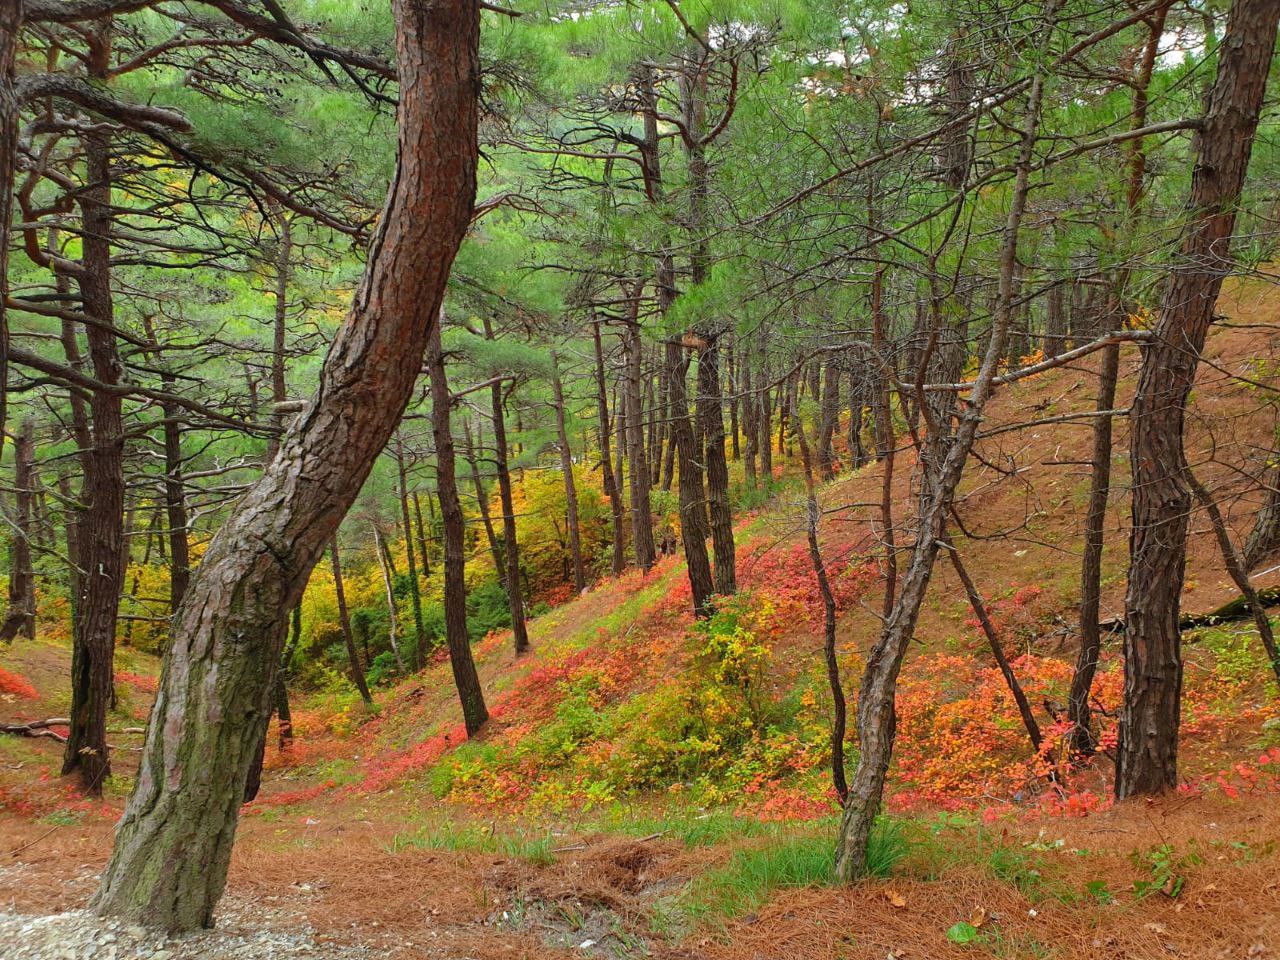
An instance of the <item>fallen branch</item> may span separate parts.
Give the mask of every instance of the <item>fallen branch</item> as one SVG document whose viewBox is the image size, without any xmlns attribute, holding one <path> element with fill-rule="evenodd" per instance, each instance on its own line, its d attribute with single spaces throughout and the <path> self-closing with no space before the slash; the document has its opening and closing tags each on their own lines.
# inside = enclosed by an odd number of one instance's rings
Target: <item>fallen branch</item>
<svg viewBox="0 0 1280 960">
<path fill-rule="evenodd" d="M 33 721 L 23 724 L 0 724 L 0 733 L 33 738 L 52 738 L 63 744 L 67 741 L 67 737 L 50 728 L 57 726 L 69 726 L 70 720 L 66 718 L 50 718 L 43 720 Z"/>
<path fill-rule="evenodd" d="M 1249 600 L 1242 595 L 1211 611 L 1201 614 L 1186 614 L 1179 619 L 1179 629 L 1183 631 L 1225 623 L 1246 620 L 1253 616 Z M 1266 607 L 1280 606 L 1280 587 L 1271 587 L 1257 592 L 1258 600 Z M 1126 625 L 1122 616 L 1099 623 L 1099 629 L 1104 632 L 1124 632 Z"/>
</svg>

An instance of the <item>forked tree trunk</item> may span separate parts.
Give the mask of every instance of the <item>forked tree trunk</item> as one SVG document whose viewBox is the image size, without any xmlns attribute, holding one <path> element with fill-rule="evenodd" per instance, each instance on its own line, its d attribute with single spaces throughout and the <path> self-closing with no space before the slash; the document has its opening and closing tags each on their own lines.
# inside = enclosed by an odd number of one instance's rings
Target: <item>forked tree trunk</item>
<svg viewBox="0 0 1280 960">
<path fill-rule="evenodd" d="M 918 528 L 913 553 L 879 637 L 868 654 L 858 698 L 857 724 L 860 755 L 843 811 L 836 848 L 835 873 L 845 882 L 865 874 L 872 830 L 880 807 L 896 734 L 895 688 L 906 649 L 911 642 L 945 531 L 945 520 L 971 451 L 1006 343 L 1014 312 L 1014 282 L 1020 226 L 1025 209 L 1043 96 L 1043 75 L 1037 72 L 1030 83 L 1010 204 L 1000 250 L 999 290 L 987 349 L 955 431 L 937 467 L 922 473 L 918 512 Z M 1052 33 L 1058 0 L 1047 0 L 1036 46 L 1043 52 Z"/>
<path fill-rule="evenodd" d="M 1116 798 L 1163 793 L 1176 787 L 1182 677 L 1179 619 L 1186 555 L 1186 540 L 1192 497 L 1185 476 L 1184 426 L 1185 409 L 1223 279 L 1231 269 L 1230 242 L 1266 87 L 1280 16 L 1280 4 L 1272 0 L 1235 0 L 1218 53 L 1218 70 L 1203 125 L 1197 136 L 1188 213 L 1177 258 L 1166 286 L 1153 341 L 1146 347 L 1131 415 L 1132 511 L 1129 578 L 1125 617 L 1125 690 L 1116 763 Z"/>
<path fill-rule="evenodd" d="M 476 497 L 478 510 L 482 520 L 491 557 L 495 567 L 495 574 L 504 590 L 506 590 L 507 574 L 502 545 L 497 538 L 490 509 L 489 494 L 484 485 L 479 466 L 479 454 L 471 429 L 469 419 L 464 417 L 463 422 L 465 445 L 465 458 L 468 464 Z"/>
<path fill-rule="evenodd" d="M 464 519 L 456 481 L 456 459 L 450 421 L 451 402 L 441 345 L 440 324 L 431 331 L 427 352 L 432 402 L 432 422 L 436 461 L 436 490 L 440 505 L 444 542 L 444 573 L 443 594 L 446 636 L 453 676 L 461 704 L 468 736 L 474 736 L 488 719 L 488 713 L 471 650 L 467 627 L 465 571 L 465 534 Z"/>
<path fill-rule="evenodd" d="M 15 439 L 15 530 L 10 549 L 9 595 L 7 613 L 0 627 L 0 643 L 10 643 L 18 634 L 32 640 L 35 636 L 35 607 L 34 576 L 30 538 L 32 530 L 32 502 L 34 449 L 34 423 L 25 419 Z"/>
<path fill-rule="evenodd" d="M 134 790 L 118 828 L 113 853 L 91 905 L 98 912 L 173 931 L 209 926 L 225 883 L 240 803 L 257 739 L 271 712 L 273 686 L 289 612 L 299 600 L 307 579 L 400 419 L 420 369 L 427 336 L 435 326 L 450 266 L 470 220 L 475 190 L 479 15 L 477 0 L 394 0 L 400 85 L 398 166 L 350 315 L 335 335 L 314 397 L 284 435 L 276 458 L 232 512 L 209 545 L 176 618 Z"/>
</svg>

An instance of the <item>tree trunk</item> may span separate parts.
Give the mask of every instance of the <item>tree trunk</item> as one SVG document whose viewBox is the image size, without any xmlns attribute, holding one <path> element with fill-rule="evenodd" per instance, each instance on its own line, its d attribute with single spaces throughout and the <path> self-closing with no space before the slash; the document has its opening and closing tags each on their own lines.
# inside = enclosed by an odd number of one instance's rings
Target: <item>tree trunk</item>
<svg viewBox="0 0 1280 960">
<path fill-rule="evenodd" d="M 857 722 L 860 755 L 841 818 L 835 858 L 835 874 L 845 882 L 865 873 L 872 829 L 879 812 L 896 733 L 895 688 L 905 652 L 911 642 L 945 530 L 945 520 L 975 441 L 982 416 L 1006 343 L 1014 312 L 1014 274 L 1017 264 L 1018 235 L 1026 206 L 1043 94 L 1043 75 L 1037 71 L 1030 84 L 1012 192 L 1000 250 L 999 290 L 988 345 L 956 430 L 937 469 L 923 471 L 918 502 L 918 530 L 912 556 L 879 638 L 868 653 L 858 699 Z M 1048 0 L 1036 47 L 1043 53 L 1052 34 L 1057 0 Z"/>
<path fill-rule="evenodd" d="M 6 303 L 9 294 L 8 267 L 9 236 L 12 213 L 14 177 L 17 169 L 20 105 L 17 89 L 16 58 L 24 15 L 24 0 L 12 0 L 0 6 L 0 450 L 3 446 L 4 428 L 7 417 L 9 333 Z"/>
<path fill-rule="evenodd" d="M 463 424 L 466 447 L 466 459 L 468 463 L 479 510 L 497 577 L 504 590 L 507 590 L 507 573 L 503 547 L 497 537 L 490 510 L 489 495 L 484 485 L 479 467 L 479 456 L 468 419 L 464 417 Z"/>
<path fill-rule="evenodd" d="M 429 542 L 423 519 L 419 495 L 416 490 L 411 497 L 413 506 L 418 549 L 419 554 L 422 564 L 422 574 L 424 579 L 430 579 L 430 566 L 428 546 Z"/>
<path fill-rule="evenodd" d="M 502 383 L 495 383 L 491 388 L 491 402 L 495 439 L 495 456 L 500 499 L 503 511 L 503 537 L 506 566 L 507 593 L 511 618 L 515 651 L 517 655 L 527 652 L 530 646 L 525 617 L 516 523 L 512 484 L 508 463 L 509 453 L 506 434 L 504 397 Z M 486 319 L 486 334 L 492 337 Z"/>
<path fill-rule="evenodd" d="M 603 488 L 610 505 L 612 528 L 612 573 L 616 576 L 622 572 L 625 562 L 625 531 L 623 521 L 623 511 L 619 488 L 619 478 L 615 475 L 611 460 L 611 431 L 602 343 L 599 320 L 593 317 L 592 328 L 599 425 L 600 455 Z"/>
<path fill-rule="evenodd" d="M 396 0 L 400 132 L 398 166 L 350 315 L 337 332 L 321 373 L 319 390 L 283 436 L 278 456 L 234 509 L 205 552 L 176 618 L 134 790 L 117 830 L 113 853 L 91 905 L 96 911 L 172 931 L 208 926 L 224 886 L 240 803 L 258 735 L 269 718 L 272 688 L 289 612 L 300 598 L 308 576 L 358 492 L 401 416 L 421 367 L 426 337 L 434 328 L 449 269 L 471 217 L 475 191 L 479 10 L 474 0 Z"/>
<path fill-rule="evenodd" d="M 35 611 L 34 575 L 30 539 L 31 532 L 32 466 L 34 459 L 34 422 L 28 419 L 23 421 L 15 440 L 15 529 L 10 548 L 9 604 L 5 618 L 0 625 L 0 643 L 10 643 L 18 634 L 32 640 L 35 636 Z"/>
<path fill-rule="evenodd" d="M 702 617 L 711 614 L 710 597 L 716 592 L 706 546 L 708 533 L 704 503 L 703 478 L 689 416 L 689 406 L 686 390 L 687 363 L 680 343 L 670 339 L 666 344 L 670 405 L 671 442 L 678 456 L 678 483 L 682 546 L 685 557 L 695 616 Z"/>
<path fill-rule="evenodd" d="M 1263 504 L 1259 509 L 1242 551 L 1242 560 L 1246 570 L 1251 571 L 1271 560 L 1280 549 L 1280 461 L 1268 474 Z"/>
<path fill-rule="evenodd" d="M 835 476 L 835 458 L 833 444 L 838 423 L 840 370 L 833 364 L 828 362 L 825 371 L 825 382 L 821 399 L 818 444 L 818 462 L 821 476 L 824 481 L 829 481 Z"/>
<path fill-rule="evenodd" d="M 88 500 L 79 523 L 80 566 L 85 572 L 79 626 L 73 649 L 71 723 L 62 766 L 63 775 L 78 773 L 84 792 L 97 797 L 110 770 L 105 719 L 112 695 L 115 634 L 125 571 L 123 441 L 122 399 L 116 394 L 96 390 L 91 396 L 92 446 L 85 452 L 82 497 Z M 111 281 L 111 136 L 106 131 L 96 130 L 83 135 L 87 185 L 79 198 L 83 227 L 81 270 L 78 280 L 84 313 L 108 325 L 85 324 L 89 356 L 95 378 L 106 384 L 118 383 L 123 369 L 114 333 L 108 327 L 114 323 Z M 105 76 L 109 58 L 110 21 L 105 21 L 92 35 L 89 73 L 95 77 Z"/>
<path fill-rule="evenodd" d="M 624 380 L 624 398 L 633 538 L 637 563 L 645 573 L 654 565 L 656 555 L 649 490 L 650 475 L 644 442 L 643 413 L 641 402 L 641 338 L 637 315 L 641 286 L 638 282 L 632 296 L 631 315 L 625 326 L 624 346 L 626 357 L 626 370 Z"/>
<path fill-rule="evenodd" d="M 367 706 L 372 706 L 373 701 L 356 645 L 346 600 L 337 534 L 336 529 L 331 537 L 329 546 L 340 625 L 349 660 L 349 666 L 353 682 Z"/>
<path fill-rule="evenodd" d="M 1091 755 L 1095 747 L 1089 701 L 1100 655 L 1102 638 L 1099 626 L 1101 564 L 1105 542 L 1105 518 L 1110 489 L 1113 422 L 1111 416 L 1101 416 L 1094 422 L 1091 482 L 1084 532 L 1084 548 L 1081 565 L 1080 624 L 1081 646 L 1069 693 L 1068 718 L 1072 723 L 1071 750 L 1078 755 Z M 1118 379 L 1119 345 L 1113 344 L 1103 349 L 1096 407 L 1098 411 L 1113 410 Z"/>
<path fill-rule="evenodd" d="M 564 392 L 556 358 L 553 352 L 553 388 L 560 459 L 565 491 L 568 534 L 575 588 L 580 593 L 586 588 L 586 577 L 582 554 L 578 501 L 573 469 L 573 461 L 566 428 Z"/>
<path fill-rule="evenodd" d="M 736 593 L 736 563 L 732 511 L 729 495 L 723 416 L 718 364 L 718 348 L 715 340 L 708 340 L 708 344 L 699 355 L 697 375 L 697 395 L 695 405 L 702 428 L 705 457 L 707 489 L 714 554 L 714 574 L 716 593 L 727 597 Z"/>
<path fill-rule="evenodd" d="M 1250 609 L 1265 652 L 1278 681 L 1280 681 L 1280 655 L 1266 608 L 1257 591 L 1253 588 L 1240 556 L 1232 544 L 1226 524 L 1217 504 L 1188 468 L 1187 480 L 1195 496 L 1201 503 L 1208 514 L 1227 569 Z"/>
<path fill-rule="evenodd" d="M 472 654 L 467 628 L 465 570 L 465 534 L 464 519 L 456 482 L 456 460 L 450 421 L 451 400 L 441 344 L 440 327 L 438 323 L 431 332 L 427 353 L 432 403 L 432 422 L 436 461 L 436 490 L 440 505 L 444 544 L 444 573 L 443 594 L 446 634 L 452 672 L 462 709 L 468 736 L 474 736 L 488 720 L 488 712 Z"/>
<path fill-rule="evenodd" d="M 806 529 L 809 552 L 824 609 L 824 657 L 833 704 L 833 718 L 830 744 L 832 753 L 832 784 L 838 800 L 842 804 L 849 798 L 844 757 L 844 743 L 847 725 L 847 705 L 840 673 L 836 647 L 837 635 L 837 609 L 827 574 L 818 536 L 821 513 L 814 482 L 812 460 L 802 420 L 794 410 L 792 420 L 801 456 L 806 490 Z"/>
<path fill-rule="evenodd" d="M 406 665 L 402 656 L 398 640 L 398 615 L 393 586 L 394 569 L 393 562 L 386 539 L 376 523 L 374 523 L 375 550 L 382 575 L 388 614 L 388 638 L 397 666 L 398 672 L 403 676 L 406 672 Z"/>
<path fill-rule="evenodd" d="M 397 432 L 395 439 L 395 451 L 402 522 L 404 531 L 411 603 L 414 620 L 416 641 L 412 656 L 413 667 L 416 673 L 424 668 L 426 659 L 426 637 L 422 612 L 421 591 L 418 578 L 414 541 L 414 535 L 409 508 L 409 496 L 407 488 L 407 468 L 402 439 Z"/>
<path fill-rule="evenodd" d="M 1280 16 L 1280 5 L 1272 0 L 1235 0 L 1218 53 L 1218 70 L 1203 125 L 1196 138 L 1191 191 L 1180 249 L 1165 290 L 1154 339 L 1146 348 L 1131 415 L 1132 507 L 1129 583 L 1126 599 L 1125 694 L 1121 714 L 1115 785 L 1116 798 L 1162 793 L 1177 786 L 1177 743 L 1180 720 L 1182 667 L 1178 624 L 1191 496 L 1185 477 L 1184 424 L 1186 406 L 1224 275 L 1231 270 L 1230 241 L 1262 103 Z"/>
</svg>

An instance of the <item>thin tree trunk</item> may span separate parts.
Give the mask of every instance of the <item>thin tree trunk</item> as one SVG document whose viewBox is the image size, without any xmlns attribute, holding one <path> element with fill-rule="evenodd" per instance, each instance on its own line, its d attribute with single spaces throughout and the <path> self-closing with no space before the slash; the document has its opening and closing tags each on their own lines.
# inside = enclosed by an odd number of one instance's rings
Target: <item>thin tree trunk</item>
<svg viewBox="0 0 1280 960">
<path fill-rule="evenodd" d="M 456 459 L 450 421 L 451 399 L 447 381 L 438 323 L 428 341 L 427 357 L 432 401 L 432 422 L 436 461 L 436 490 L 440 505 L 444 546 L 444 573 L 443 594 L 446 634 L 451 666 L 468 736 L 474 736 L 488 719 L 488 713 L 471 650 L 467 627 L 465 571 L 465 534 L 464 519 L 456 483 Z"/>
<path fill-rule="evenodd" d="M 586 577 L 582 554 L 578 501 L 573 469 L 573 461 L 566 428 L 564 392 L 556 357 L 553 352 L 553 386 L 560 459 L 565 490 L 568 536 L 575 588 L 580 593 L 586 588 Z"/>
<path fill-rule="evenodd" d="M 1265 605 L 1251 583 L 1240 556 L 1231 541 L 1227 527 L 1217 504 L 1189 468 L 1186 479 L 1195 496 L 1199 500 L 1209 516 L 1226 568 L 1248 605 L 1265 651 L 1278 681 L 1280 681 L 1280 655 Z"/>
<path fill-rule="evenodd" d="M 395 439 L 395 447 L 401 516 L 404 531 L 411 603 L 414 620 L 416 640 L 412 658 L 415 672 L 424 669 L 426 656 L 426 637 L 422 612 L 421 591 L 419 585 L 407 486 L 407 468 L 402 439 L 397 432 Z"/>
<path fill-rule="evenodd" d="M 632 294 L 631 315 L 625 326 L 624 345 L 626 360 L 626 371 L 624 379 L 624 398 L 632 523 L 632 533 L 637 563 L 645 573 L 654 565 L 656 555 L 649 490 L 650 475 L 644 443 L 643 412 L 641 405 L 641 339 L 637 315 L 641 286 L 638 282 Z"/>
<path fill-rule="evenodd" d="M 124 584 L 125 545 L 123 531 L 125 488 L 123 469 L 124 437 L 121 398 L 116 394 L 96 390 L 91 396 L 92 445 L 84 457 L 83 497 L 88 500 L 79 524 L 83 598 L 73 652 L 71 722 L 62 765 L 63 775 L 78 774 L 84 792 L 97 797 L 111 768 L 106 734 L 106 717 L 113 690 L 113 658 L 119 604 Z M 79 199 L 84 230 L 79 286 L 84 312 L 107 325 L 86 324 L 89 356 L 95 378 L 106 384 L 117 384 L 123 369 L 114 334 L 109 328 L 114 322 L 111 282 L 111 135 L 96 129 L 83 135 L 87 184 Z M 103 21 L 91 36 L 89 74 L 94 77 L 105 77 L 110 57 L 110 20 Z"/>
<path fill-rule="evenodd" d="M 1244 183 L 1280 19 L 1280 5 L 1272 0 L 1236 0 L 1229 14 L 1226 32 L 1218 49 L 1218 69 L 1206 115 L 1196 139 L 1191 191 L 1178 257 L 1166 287 L 1153 341 L 1146 346 L 1131 415 L 1132 509 L 1129 585 L 1126 597 L 1125 694 L 1120 720 L 1115 787 L 1117 799 L 1160 793 L 1176 787 L 1182 680 L 1179 611 L 1185 568 L 1187 526 L 1191 504 L 1183 442 L 1185 409 L 1224 275 L 1231 270 L 1230 247 L 1237 203 Z"/>
<path fill-rule="evenodd" d="M 422 574 L 424 579 L 428 579 L 430 575 L 430 566 L 428 546 L 429 542 L 424 525 L 419 495 L 416 490 L 411 497 L 414 512 L 415 526 L 419 555 L 422 562 Z"/>
<path fill-rule="evenodd" d="M 397 666 L 398 671 L 402 676 L 407 672 L 405 663 L 400 650 L 398 639 L 398 612 L 393 587 L 395 571 L 387 540 L 376 523 L 373 526 L 376 553 L 382 576 L 388 613 L 388 638 Z"/>
<path fill-rule="evenodd" d="M 703 436 L 707 490 L 714 555 L 714 575 L 717 594 L 728 597 L 736 593 L 736 552 L 734 543 L 732 510 L 729 495 L 722 402 L 718 364 L 718 347 L 713 339 L 699 354 L 697 377 L 697 394 L 695 405 Z"/>
<path fill-rule="evenodd" d="M 689 405 L 686 389 L 687 363 L 680 343 L 670 339 L 665 346 L 670 396 L 671 441 L 678 458 L 678 484 L 682 542 L 695 616 L 702 617 L 711 614 L 710 599 L 715 589 L 706 543 L 708 535 L 702 472 L 697 460 L 697 451 L 689 416 Z"/>
<path fill-rule="evenodd" d="M 1038 752 L 1043 741 L 1042 733 L 1032 711 L 1028 700 L 1005 654 L 1002 643 L 980 595 L 949 536 L 944 529 L 941 542 L 949 557 L 952 565 L 964 588 L 972 610 L 977 617 L 986 637 L 993 656 L 1017 705 L 1024 726 L 1030 739 L 1033 751 Z"/>
<path fill-rule="evenodd" d="M 612 467 L 611 431 L 601 333 L 599 320 L 593 317 L 592 328 L 599 426 L 600 456 L 604 493 L 610 504 L 612 528 L 612 573 L 616 576 L 622 572 L 625 562 L 625 532 L 618 477 Z"/>
<path fill-rule="evenodd" d="M 865 873 L 872 829 L 879 812 L 896 733 L 895 688 L 905 652 L 911 642 L 945 530 L 945 519 L 973 447 L 984 408 L 1005 348 L 1014 310 L 1014 273 L 1017 265 L 1018 237 L 1027 199 L 1044 89 L 1043 74 L 1037 69 L 1030 84 L 1012 192 L 1000 250 L 999 289 L 988 346 L 956 430 L 936 470 L 923 471 L 916 542 L 896 600 L 886 618 L 881 634 L 868 655 L 858 698 L 857 720 L 860 755 L 842 815 L 836 849 L 835 872 L 845 882 Z M 1035 56 L 1044 52 L 1053 30 L 1058 0 L 1047 0 Z"/>
<path fill-rule="evenodd" d="M 503 536 L 506 565 L 506 583 L 516 655 L 526 653 L 530 647 L 525 616 L 512 486 L 508 463 L 508 448 L 506 435 L 503 388 L 499 382 L 491 386 L 491 400 L 495 439 L 495 455 L 500 498 L 503 512 Z"/>
<path fill-rule="evenodd" d="M 35 636 L 36 616 L 33 566 L 30 540 L 32 525 L 32 465 L 34 461 L 34 422 L 27 418 L 22 423 L 15 440 L 15 529 L 10 548 L 9 600 L 7 613 L 0 627 L 0 643 L 10 643 L 18 634 L 32 640 Z"/>
<path fill-rule="evenodd" d="M 367 706 L 372 706 L 373 701 L 356 645 L 346 600 L 337 534 L 336 529 L 331 537 L 329 546 L 340 625 L 348 655 L 350 670 L 353 682 Z"/>
<path fill-rule="evenodd" d="M 465 459 L 468 463 L 479 511 L 495 569 L 495 573 L 505 592 L 507 588 L 507 573 L 503 547 L 496 534 L 490 510 L 489 495 L 484 485 L 479 468 L 479 456 L 468 419 L 464 417 L 463 424 L 466 447 Z"/>
<path fill-rule="evenodd" d="M 847 724 L 847 706 L 840 674 L 836 646 L 837 610 L 821 552 L 818 534 L 821 514 L 814 481 L 812 459 L 802 421 L 797 410 L 792 410 L 792 421 L 801 456 L 806 488 L 806 529 L 809 552 L 822 599 L 824 612 L 824 657 L 833 703 L 833 719 L 830 745 L 832 753 L 832 783 L 838 799 L 842 805 L 849 798 L 844 757 L 844 746 Z"/>
<path fill-rule="evenodd" d="M 7 419 L 9 332 L 6 304 L 9 295 L 8 264 L 9 238 L 12 215 L 14 176 L 18 166 L 20 102 L 17 89 L 16 57 L 20 42 L 20 33 L 24 16 L 24 0 L 12 0 L 0 6 L 0 450 L 3 446 L 4 429 Z"/>
</svg>

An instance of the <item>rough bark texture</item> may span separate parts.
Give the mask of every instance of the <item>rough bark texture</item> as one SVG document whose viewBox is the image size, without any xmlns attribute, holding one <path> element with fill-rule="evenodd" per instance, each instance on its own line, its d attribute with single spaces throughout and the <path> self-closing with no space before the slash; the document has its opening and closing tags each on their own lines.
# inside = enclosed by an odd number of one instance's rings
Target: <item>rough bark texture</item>
<svg viewBox="0 0 1280 960">
<path fill-rule="evenodd" d="M 467 629 L 465 570 L 465 525 L 456 479 L 456 458 L 451 428 L 451 402 L 442 349 L 439 325 L 435 325 L 429 341 L 427 355 L 432 403 L 432 422 L 436 461 L 436 490 L 440 506 L 444 547 L 444 572 L 443 595 L 446 635 L 453 675 L 469 736 L 474 736 L 489 718 L 472 653 Z"/>
<path fill-rule="evenodd" d="M 1184 426 L 1185 408 L 1223 278 L 1231 271 L 1230 241 L 1265 90 L 1280 14 L 1280 4 L 1272 0 L 1238 0 L 1233 4 L 1218 55 L 1218 70 L 1203 125 L 1196 142 L 1188 215 L 1176 261 L 1165 289 L 1155 338 L 1146 348 L 1131 416 L 1132 502 L 1129 583 L 1126 598 L 1125 687 L 1116 764 L 1115 792 L 1118 798 L 1161 793 L 1176 786 L 1182 676 L 1179 617 L 1191 496 L 1185 477 Z"/>
<path fill-rule="evenodd" d="M 391 435 L 412 392 L 429 332 L 434 328 L 452 261 L 469 223 L 475 193 L 477 101 L 479 92 L 478 7 L 475 0 L 396 0 L 400 132 L 397 170 L 351 313 L 334 337 L 315 395 L 282 438 L 280 452 L 259 481 L 240 501 L 208 547 L 175 620 L 135 787 L 117 832 L 115 847 L 91 906 L 99 912 L 174 931 L 208 926 L 225 881 L 243 788 L 258 736 L 271 712 L 273 684 L 289 611 L 297 604 L 309 574 Z"/>
</svg>

